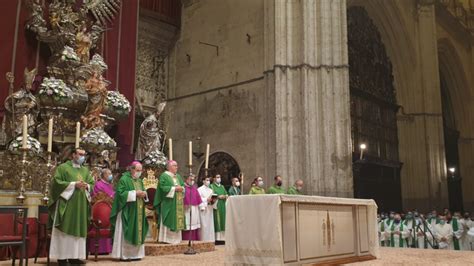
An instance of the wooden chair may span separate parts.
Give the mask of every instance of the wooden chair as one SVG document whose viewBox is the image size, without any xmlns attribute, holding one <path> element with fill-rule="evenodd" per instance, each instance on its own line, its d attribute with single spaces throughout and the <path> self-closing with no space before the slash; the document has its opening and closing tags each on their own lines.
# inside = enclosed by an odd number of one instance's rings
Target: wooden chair
<svg viewBox="0 0 474 266">
<path fill-rule="evenodd" d="M 12 265 L 15 265 L 16 255 L 19 248 L 20 250 L 20 266 L 24 265 L 23 264 L 23 260 L 26 259 L 26 265 L 28 265 L 28 225 L 27 220 L 28 208 L 21 206 L 0 206 L 0 219 L 2 222 L 3 226 L 9 227 L 10 225 L 14 228 L 5 228 L 0 236 L 0 247 L 9 247 L 11 251 L 12 261 Z"/>
<path fill-rule="evenodd" d="M 111 238 L 111 228 L 110 217 L 112 206 L 109 201 L 103 200 L 101 201 L 97 201 L 93 204 L 91 214 L 92 214 L 91 225 L 87 238 L 89 244 L 89 241 L 94 241 L 94 245 L 95 261 L 97 261 L 99 245 L 99 240 L 105 238 Z M 89 249 L 86 253 L 86 258 L 88 259 Z M 87 245 L 87 249 L 90 247 Z"/>
<path fill-rule="evenodd" d="M 37 247 L 36 249 L 34 263 L 36 263 L 41 251 L 45 249 L 46 247 L 47 257 L 47 265 L 51 264 L 50 263 L 49 250 L 51 239 L 51 232 L 48 228 L 48 218 L 49 220 L 48 206 L 39 206 L 38 209 L 38 213 L 37 224 L 38 228 L 37 241 Z"/>
</svg>

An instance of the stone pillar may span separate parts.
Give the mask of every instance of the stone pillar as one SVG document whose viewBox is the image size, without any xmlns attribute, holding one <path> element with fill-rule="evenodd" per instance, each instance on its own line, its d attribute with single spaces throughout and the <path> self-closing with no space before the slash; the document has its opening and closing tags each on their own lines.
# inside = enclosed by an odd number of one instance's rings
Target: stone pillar
<svg viewBox="0 0 474 266">
<path fill-rule="evenodd" d="M 266 95 L 266 145 L 265 159 L 267 176 L 277 173 L 285 177 L 290 185 L 298 178 L 304 179 L 306 193 L 312 195 L 347 197 L 353 197 L 352 158 L 350 118 L 350 97 L 349 90 L 346 4 L 346 0 L 308 0 L 304 1 L 284 0 L 265 0 L 265 30 L 264 34 Z"/>
<path fill-rule="evenodd" d="M 403 103 L 403 119 L 399 120 L 400 155 L 401 159 L 405 164 L 402 170 L 402 189 L 403 207 L 407 209 L 417 208 L 424 210 L 448 206 L 447 196 L 446 167 L 441 98 L 439 78 L 438 54 L 434 3 L 430 1 L 420 0 L 417 7 L 417 25 L 418 63 L 416 75 L 419 77 L 417 91 Z"/>
</svg>

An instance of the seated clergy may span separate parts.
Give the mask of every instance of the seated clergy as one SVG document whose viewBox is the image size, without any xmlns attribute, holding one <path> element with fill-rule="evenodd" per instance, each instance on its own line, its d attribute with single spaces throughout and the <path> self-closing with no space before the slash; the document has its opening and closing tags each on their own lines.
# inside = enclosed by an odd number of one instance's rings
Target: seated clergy
<svg viewBox="0 0 474 266">
<path fill-rule="evenodd" d="M 274 177 L 274 183 L 268 190 L 268 194 L 285 194 L 286 190 L 282 187 L 283 183 L 281 176 L 278 175 Z"/>
<path fill-rule="evenodd" d="M 292 195 L 303 195 L 302 191 L 303 189 L 304 184 L 303 180 L 299 179 L 297 179 L 294 184 L 294 185 L 288 188 L 287 194 Z"/>
<path fill-rule="evenodd" d="M 148 197 L 145 191 L 141 177 L 142 171 L 142 164 L 136 161 L 130 165 L 130 170 L 124 173 L 121 177 L 118 184 L 111 214 L 111 222 L 114 235 L 114 240 L 112 253 L 112 257 L 122 260 L 139 260 L 145 256 L 145 249 L 144 244 L 148 230 L 148 225 L 145 213 L 145 202 L 148 202 Z"/>
<path fill-rule="evenodd" d="M 112 203 L 115 194 L 114 187 L 112 183 L 113 177 L 112 173 L 110 169 L 106 168 L 101 171 L 101 179 L 95 183 L 93 191 L 91 195 L 94 203 L 94 201 L 100 201 L 104 200 Z M 107 254 L 111 253 L 112 249 L 112 238 L 101 238 L 99 241 L 99 245 L 98 254 Z M 95 248 L 92 240 L 89 244 L 89 251 L 93 251 Z"/>
<path fill-rule="evenodd" d="M 231 180 L 232 182 L 232 186 L 229 188 L 228 192 L 229 196 L 241 195 L 240 184 L 239 178 L 235 177 L 234 176 Z"/>
<path fill-rule="evenodd" d="M 260 176 L 259 176 L 255 178 L 252 184 L 249 194 L 251 195 L 266 194 L 264 188 L 263 189 L 264 185 L 263 178 Z"/>
</svg>

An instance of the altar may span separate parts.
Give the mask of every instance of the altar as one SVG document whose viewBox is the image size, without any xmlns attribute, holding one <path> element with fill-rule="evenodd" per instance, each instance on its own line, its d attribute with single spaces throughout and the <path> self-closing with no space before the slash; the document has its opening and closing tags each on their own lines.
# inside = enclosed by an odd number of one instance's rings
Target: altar
<svg viewBox="0 0 474 266">
<path fill-rule="evenodd" d="M 308 196 L 272 195 L 246 195 L 230 197 L 227 203 L 226 234 L 226 264 L 263 264 L 267 265 L 325 263 L 345 263 L 379 258 L 378 236 L 376 223 L 377 207 L 373 200 Z"/>
</svg>

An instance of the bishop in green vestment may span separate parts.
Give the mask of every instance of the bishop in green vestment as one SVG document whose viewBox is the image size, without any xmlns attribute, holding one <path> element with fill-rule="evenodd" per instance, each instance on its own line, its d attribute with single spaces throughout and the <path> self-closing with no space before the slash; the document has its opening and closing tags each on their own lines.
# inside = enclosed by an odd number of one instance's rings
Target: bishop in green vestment
<svg viewBox="0 0 474 266">
<path fill-rule="evenodd" d="M 302 180 L 301 179 L 297 179 L 295 182 L 295 184 L 289 188 L 288 189 L 287 194 L 292 195 L 303 195 L 302 191 L 301 193 L 304 184 Z"/>
<path fill-rule="evenodd" d="M 241 195 L 240 184 L 240 182 L 238 178 L 237 177 L 233 177 L 232 180 L 232 185 L 229 189 L 228 192 L 229 196 Z"/>
<path fill-rule="evenodd" d="M 268 194 L 285 194 L 286 190 L 282 187 L 282 180 L 281 176 L 278 175 L 274 177 L 274 185 L 271 186 L 268 190 Z"/>
<path fill-rule="evenodd" d="M 216 206 L 214 210 L 214 226 L 216 237 L 216 241 L 225 241 L 225 233 L 226 211 L 226 201 L 228 197 L 227 192 L 225 188 L 221 183 L 221 176 L 217 174 L 212 185 L 211 183 L 211 188 L 214 194 L 218 195 L 218 200 Z"/>
<path fill-rule="evenodd" d="M 130 167 L 130 171 L 124 172 L 119 181 L 116 191 L 111 214 L 110 221 L 112 226 L 111 231 L 114 232 L 114 241 L 112 253 L 112 257 L 122 260 L 137 260 L 142 259 L 145 255 L 145 250 L 144 246 L 145 240 L 148 230 L 148 224 L 145 213 L 145 203 L 148 199 L 141 177 L 143 169 L 141 163 L 134 161 Z"/>
<path fill-rule="evenodd" d="M 182 177 L 177 173 L 178 169 L 178 165 L 176 161 L 169 161 L 167 165 L 167 171 L 166 171 L 160 175 L 159 182 L 154 201 L 154 205 L 160 225 L 159 236 L 158 238 L 160 242 L 172 244 L 179 244 L 182 240 L 182 233 L 181 231 L 185 229 L 184 203 L 183 202 L 185 189 Z"/>
<path fill-rule="evenodd" d="M 94 181 L 87 167 L 81 165 L 85 162 L 85 151 L 78 147 L 73 153 L 72 160 L 64 163 L 57 167 L 51 183 L 49 209 L 52 226 L 52 231 L 50 249 L 50 258 L 57 259 L 59 265 L 67 265 L 68 261 L 72 264 L 84 264 L 80 260 L 86 258 L 86 240 L 90 218 L 90 192 L 93 187 Z"/>
</svg>

